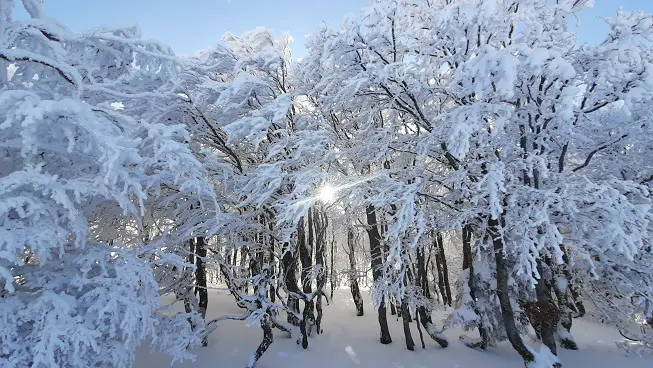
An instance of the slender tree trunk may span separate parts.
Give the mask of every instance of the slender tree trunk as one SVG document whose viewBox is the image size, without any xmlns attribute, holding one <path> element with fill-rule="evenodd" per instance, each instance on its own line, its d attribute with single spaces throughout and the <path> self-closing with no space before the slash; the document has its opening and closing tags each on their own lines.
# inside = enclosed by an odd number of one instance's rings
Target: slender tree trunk
<svg viewBox="0 0 653 368">
<path fill-rule="evenodd" d="M 468 270 L 469 277 L 468 278 L 468 285 L 470 292 L 470 296 L 475 305 L 477 290 L 474 271 L 474 259 L 471 245 L 473 232 L 469 225 L 465 225 L 462 230 L 463 246 L 463 271 Z M 490 338 L 489 333 L 483 323 L 482 317 L 480 318 L 478 327 L 480 338 L 480 342 L 468 346 L 475 348 L 476 347 L 486 350 L 490 343 Z M 479 317 L 481 316 L 480 311 L 474 305 L 474 311 Z"/>
<path fill-rule="evenodd" d="M 422 305 L 417 307 L 417 313 L 419 316 L 418 321 L 424 328 L 429 336 L 441 346 L 444 348 L 448 346 L 448 341 L 436 328 L 433 324 L 431 316 L 431 311 L 426 306 Z M 417 248 L 417 272 L 416 285 L 420 287 L 422 291 L 422 295 L 430 301 L 431 299 L 431 295 L 428 277 L 428 261 L 425 257 L 424 248 L 421 246 Z"/>
<path fill-rule="evenodd" d="M 513 347 L 520 355 L 527 364 L 534 361 L 535 357 L 531 351 L 524 343 L 517 328 L 513 309 L 511 303 L 509 289 L 509 275 L 508 270 L 504 256 L 504 246 L 500 231 L 498 219 L 489 218 L 488 223 L 488 231 L 492 239 L 494 253 L 496 266 L 497 294 L 499 300 L 504 326 L 508 339 Z"/>
<path fill-rule="evenodd" d="M 334 266 L 335 252 L 336 241 L 335 240 L 335 234 L 331 242 L 330 253 L 330 299 L 333 300 L 335 285 L 337 281 L 336 274 Z M 332 230 L 332 234 L 333 232 L 335 230 Z"/>
<path fill-rule="evenodd" d="M 260 323 L 263 333 L 263 338 L 257 349 L 248 362 L 247 368 L 254 368 L 259 359 L 267 350 L 274 340 L 274 337 L 272 331 L 272 320 L 274 315 L 271 312 L 269 307 L 265 307 L 265 313 L 261 318 Z M 254 261 L 250 261 L 252 272 L 263 277 L 253 284 L 253 294 L 257 296 L 263 295 L 267 289 L 270 276 L 269 270 L 263 268 L 263 263 L 258 263 L 263 261 L 262 252 L 258 252 L 261 256 L 251 257 Z M 256 299 L 256 307 L 261 310 L 264 306 L 263 303 L 260 299 Z"/>
<path fill-rule="evenodd" d="M 208 301 L 207 280 L 206 269 L 204 260 L 207 255 L 207 250 L 205 244 L 205 237 L 197 237 L 195 240 L 196 266 L 195 279 L 196 277 L 196 291 L 199 301 L 199 310 L 203 319 L 205 319 L 208 306 Z M 202 346 L 208 346 L 207 337 L 204 337 L 202 341 Z"/>
<path fill-rule="evenodd" d="M 425 343 L 420 320 L 419 315 L 419 311 L 416 310 L 415 317 L 415 319 L 418 331 L 420 338 L 421 345 L 424 350 L 425 348 Z"/>
<path fill-rule="evenodd" d="M 410 328 L 410 324 L 412 320 L 408 304 L 408 295 L 404 295 L 401 302 L 399 306 L 401 313 L 406 344 L 408 350 L 413 351 L 415 345 L 412 336 Z M 410 268 L 409 269 L 407 265 L 411 262 L 407 254 L 404 254 L 404 259 L 403 266 L 405 270 L 403 280 L 404 286 L 412 285 L 412 281 L 413 279 Z"/>
<path fill-rule="evenodd" d="M 282 262 L 285 288 L 290 292 L 297 294 L 301 294 L 296 277 L 297 271 L 297 262 L 289 243 L 284 243 L 284 250 L 282 258 Z M 288 295 L 287 305 L 293 314 L 289 314 L 287 317 L 287 322 L 297 326 L 300 324 L 298 318 L 295 316 L 299 314 L 299 299 L 293 295 Z"/>
<path fill-rule="evenodd" d="M 316 247 L 315 252 L 315 265 L 320 271 L 317 277 L 317 287 L 316 292 L 317 296 L 316 303 L 316 314 L 315 321 L 316 331 L 319 335 L 322 332 L 321 325 L 323 314 L 322 303 L 323 289 L 326 285 L 327 280 L 326 275 L 326 266 L 325 262 L 326 258 L 326 242 L 327 240 L 326 233 L 328 225 L 328 221 L 323 205 L 322 208 L 313 211 L 313 216 L 315 236 L 315 243 Z"/>
<path fill-rule="evenodd" d="M 441 264 L 444 281 L 445 290 L 447 303 L 450 307 L 452 303 L 452 295 L 449 277 L 448 269 L 448 265 L 445 253 L 444 247 L 444 243 L 442 237 L 442 235 L 439 231 L 436 236 L 437 241 L 439 246 L 440 264 Z"/>
<path fill-rule="evenodd" d="M 307 221 L 302 218 L 299 223 L 297 233 L 301 267 L 302 290 L 306 298 L 309 298 L 312 291 L 311 278 L 312 254 L 313 235 L 312 224 L 312 210 L 309 208 Z M 305 299 L 302 318 L 300 324 L 300 328 L 302 335 L 302 345 L 305 350 L 308 346 L 308 342 L 307 337 L 310 333 L 311 326 L 313 322 L 313 313 L 314 307 L 313 300 Z M 309 232 L 308 243 L 305 237 L 305 223 L 307 223 Z"/>
<path fill-rule="evenodd" d="M 255 368 L 256 364 L 261 357 L 267 350 L 274 340 L 274 338 L 270 321 L 270 317 L 268 315 L 264 315 L 261 319 L 261 327 L 263 331 L 263 339 L 262 341 L 248 363 L 247 368 Z"/>
<path fill-rule="evenodd" d="M 572 308 L 573 304 L 569 301 L 569 280 L 564 277 L 564 282 L 554 282 L 554 289 L 559 308 L 560 320 L 557 331 L 560 339 L 560 347 L 570 350 L 578 350 L 578 346 L 571 332 L 573 318 L 572 313 Z M 566 268 L 566 265 L 562 266 Z"/>
<path fill-rule="evenodd" d="M 567 297 L 568 302 L 565 304 L 569 309 L 575 313 L 574 318 L 580 318 L 584 316 L 586 312 L 585 308 L 583 304 L 582 299 L 574 282 L 573 276 L 568 266 L 569 262 L 568 252 L 565 246 L 561 246 L 563 253 L 563 268 L 562 268 L 566 283 Z M 571 319 L 569 322 L 569 331 L 571 327 Z M 569 300 L 569 296 L 571 296 L 571 300 Z"/>
<path fill-rule="evenodd" d="M 403 300 L 401 304 L 402 316 L 403 326 L 406 342 L 406 346 L 408 350 L 413 351 L 415 346 L 410 329 L 410 314 L 407 302 L 406 300 Z"/>
<path fill-rule="evenodd" d="M 544 262 L 538 261 L 537 269 L 540 276 L 536 285 L 536 294 L 539 306 L 543 307 L 542 310 L 550 310 L 549 312 L 539 316 L 538 326 L 536 328 L 538 331 L 543 343 L 549 348 L 554 355 L 557 355 L 557 350 L 555 338 L 555 334 L 558 321 L 558 309 L 554 304 L 551 298 L 551 290 L 549 282 L 550 271 Z M 552 308 L 545 308 L 548 306 Z"/>
<path fill-rule="evenodd" d="M 373 272 L 373 278 L 375 282 L 380 281 L 383 276 L 381 267 L 383 263 L 382 256 L 382 249 L 381 238 L 379 233 L 376 215 L 376 208 L 372 205 L 368 205 L 366 209 L 367 229 L 370 244 L 371 264 Z M 378 307 L 378 320 L 380 327 L 380 342 L 383 344 L 390 344 L 392 341 L 387 322 L 387 315 L 385 303 L 385 300 L 382 299 Z"/>
<path fill-rule="evenodd" d="M 272 275 L 276 275 L 276 264 L 274 256 L 275 252 L 276 243 L 274 237 L 268 237 L 269 245 L 267 255 L 266 253 L 267 258 L 265 262 L 270 266 L 270 271 Z M 276 302 L 276 290 L 274 282 L 270 282 L 269 289 L 269 293 L 271 302 L 274 303 Z M 273 223 L 274 217 L 268 221 L 268 228 L 272 233 L 273 229 Z"/>
<path fill-rule="evenodd" d="M 247 276 L 247 261 L 248 251 L 247 247 L 244 246 L 240 248 L 240 256 L 239 275 L 242 279 L 243 278 Z M 249 285 L 248 282 L 243 282 L 245 283 L 241 286 L 243 294 L 248 294 L 248 290 Z"/>
<path fill-rule="evenodd" d="M 364 316 L 363 302 L 358 282 L 358 272 L 356 266 L 355 253 L 354 234 L 353 229 L 349 226 L 347 234 L 347 241 L 349 252 L 348 256 L 350 269 L 349 272 L 349 280 L 352 296 L 357 313 L 357 316 Z"/>
<path fill-rule="evenodd" d="M 190 268 L 186 268 L 184 272 L 187 279 L 188 284 L 184 297 L 184 307 L 186 313 L 190 313 L 193 311 L 194 301 L 194 287 L 192 286 L 194 283 L 193 276 L 192 272 Z M 195 264 L 195 243 L 193 238 L 188 241 L 188 247 L 187 263 L 191 264 Z M 194 328 L 192 322 L 191 324 Z"/>
<path fill-rule="evenodd" d="M 440 232 L 435 232 L 435 257 L 438 275 L 438 284 L 442 298 L 443 304 L 451 306 L 451 290 L 448 275 L 448 269 L 444 249 L 442 237 Z"/>
</svg>

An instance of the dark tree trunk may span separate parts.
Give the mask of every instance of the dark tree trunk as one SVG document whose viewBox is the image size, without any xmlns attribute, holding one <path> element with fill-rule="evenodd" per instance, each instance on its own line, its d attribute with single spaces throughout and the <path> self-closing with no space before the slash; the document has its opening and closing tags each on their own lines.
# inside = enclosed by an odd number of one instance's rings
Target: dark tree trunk
<svg viewBox="0 0 653 368">
<path fill-rule="evenodd" d="M 349 252 L 348 256 L 350 269 L 349 272 L 349 279 L 352 296 L 357 313 L 357 316 L 364 316 L 363 302 L 358 282 L 358 272 L 356 268 L 355 251 L 354 236 L 353 229 L 350 227 L 347 234 L 347 241 Z"/>
<path fill-rule="evenodd" d="M 408 350 L 413 351 L 415 345 L 412 336 L 410 328 L 410 324 L 412 320 L 408 303 L 408 296 L 405 294 L 399 306 L 401 313 L 406 344 Z M 403 266 L 405 270 L 403 281 L 405 286 L 412 285 L 413 277 L 411 270 L 407 265 L 410 263 L 410 260 L 405 253 L 404 255 L 405 262 L 404 260 Z"/>
<path fill-rule="evenodd" d="M 425 256 L 423 247 L 417 247 L 417 270 L 416 285 L 421 288 L 423 296 L 430 300 L 431 300 L 431 295 L 428 277 L 428 261 Z M 430 314 L 431 312 L 427 307 L 422 305 L 417 308 L 418 321 L 424 328 L 429 336 L 441 346 L 444 348 L 448 346 L 448 342 L 446 338 L 438 332 L 433 324 L 432 319 Z"/>
<path fill-rule="evenodd" d="M 451 298 L 451 289 L 449 281 L 448 272 L 448 268 L 444 250 L 442 236 L 440 232 L 436 232 L 435 237 L 435 257 L 438 274 L 438 283 L 441 295 L 442 295 L 443 304 L 451 306 L 452 301 Z"/>
<path fill-rule="evenodd" d="M 308 345 L 308 334 L 307 327 L 310 323 L 309 319 L 311 314 L 310 309 L 311 305 L 307 302 L 305 301 L 302 315 L 302 319 L 300 323 L 300 332 L 302 336 L 302 341 L 301 339 L 303 349 L 307 349 Z"/>
<path fill-rule="evenodd" d="M 304 230 L 305 223 L 304 218 L 300 220 L 297 233 L 298 239 L 298 244 L 301 266 L 301 271 L 302 291 L 309 295 L 312 291 L 311 277 L 312 257 L 312 249 L 313 241 L 312 218 L 311 210 L 308 211 L 308 242 L 306 241 L 305 234 L 305 228 Z"/>
<path fill-rule="evenodd" d="M 204 260 L 207 255 L 207 250 L 205 244 L 205 237 L 197 237 L 195 240 L 196 266 L 195 279 L 196 277 L 196 291 L 199 301 L 199 310 L 203 319 L 206 317 L 206 313 L 208 306 L 208 299 L 207 282 L 206 269 Z M 207 346 L 207 339 L 205 336 L 202 341 L 202 346 Z"/>
<path fill-rule="evenodd" d="M 586 312 L 585 308 L 583 304 L 582 299 L 574 281 L 573 276 L 568 266 L 569 264 L 569 259 L 566 247 L 562 246 L 563 254 L 563 274 L 566 279 L 566 285 L 568 293 L 567 298 L 568 302 L 565 304 L 576 314 L 572 317 L 576 318 L 580 318 L 584 316 Z M 569 322 L 569 330 L 571 327 L 571 322 Z M 571 300 L 569 300 L 569 296 L 571 296 Z"/>
<path fill-rule="evenodd" d="M 474 259 L 471 245 L 473 232 L 469 225 L 465 225 L 462 230 L 463 246 L 463 271 L 468 270 L 469 277 L 468 278 L 468 285 L 470 292 L 470 296 L 473 301 L 476 301 L 476 285 L 474 275 Z M 478 325 L 480 340 L 479 342 L 468 346 L 474 348 L 478 347 L 486 351 L 490 343 L 490 338 L 489 333 L 483 323 L 482 318 L 481 318 Z M 474 312 L 479 316 L 481 315 L 475 305 L 474 308 Z"/>
<path fill-rule="evenodd" d="M 431 295 L 430 290 L 427 270 L 428 266 L 425 258 L 424 251 L 423 247 L 418 247 L 417 252 L 417 272 L 416 285 L 422 290 L 422 295 L 428 299 L 431 299 Z"/>
<path fill-rule="evenodd" d="M 415 314 L 415 319 L 416 323 L 420 338 L 421 345 L 424 350 L 425 348 L 425 343 L 422 330 L 420 321 L 419 317 L 419 313 L 417 310 Z"/>
<path fill-rule="evenodd" d="M 184 307 L 186 313 L 191 313 L 193 310 L 194 289 L 193 286 L 194 282 L 192 272 L 190 268 L 186 268 L 184 272 L 187 279 L 188 284 L 184 297 Z M 190 264 L 195 264 L 195 243 L 193 238 L 188 241 L 188 253 L 186 261 Z"/>
<path fill-rule="evenodd" d="M 299 253 L 300 255 L 301 270 L 302 290 L 307 299 L 312 292 L 311 278 L 312 256 L 313 235 L 312 218 L 312 210 L 309 209 L 307 222 L 302 218 L 299 223 L 297 231 Z M 310 333 L 311 327 L 313 322 L 314 306 L 313 300 L 304 299 L 304 304 L 302 319 L 300 323 L 300 328 L 302 335 L 302 346 L 306 349 L 308 345 L 307 337 Z M 307 224 L 309 232 L 308 242 L 306 241 L 305 232 L 305 223 Z"/>
<path fill-rule="evenodd" d="M 415 346 L 410 329 L 410 314 L 407 302 L 404 299 L 401 304 L 402 317 L 403 323 L 403 327 L 406 341 L 406 345 L 408 350 L 413 351 Z"/>
<path fill-rule="evenodd" d="M 551 298 L 550 277 L 551 273 L 546 264 L 541 261 L 538 261 L 537 267 L 540 277 L 536 285 L 536 294 L 539 306 L 551 306 L 550 312 L 543 315 L 537 316 L 538 320 L 536 325 L 534 326 L 538 332 L 543 342 L 551 351 L 555 355 L 557 355 L 557 350 L 555 338 L 555 332 L 558 322 L 558 309 L 553 303 Z"/>
<path fill-rule="evenodd" d="M 264 315 L 261 320 L 261 327 L 263 331 L 263 339 L 252 357 L 248 363 L 247 368 L 255 368 L 256 364 L 261 357 L 267 350 L 274 340 L 274 338 L 270 321 L 270 317 L 268 315 Z"/>
<path fill-rule="evenodd" d="M 290 243 L 284 243 L 284 250 L 282 258 L 283 274 L 285 289 L 292 293 L 301 294 L 301 290 L 299 289 L 296 276 L 297 270 L 296 271 L 297 263 L 291 248 Z M 295 316 L 299 314 L 299 299 L 293 295 L 288 295 L 288 299 L 287 303 L 288 307 L 294 315 L 289 313 L 287 317 L 287 322 L 297 326 L 300 324 L 298 318 Z"/>
<path fill-rule="evenodd" d="M 366 216 L 368 228 L 366 230 L 369 238 L 371 259 L 371 265 L 373 272 L 373 279 L 377 281 L 381 280 L 383 275 L 381 267 L 383 263 L 382 252 L 381 238 L 379 233 L 376 215 L 376 208 L 372 205 L 367 205 L 366 212 Z M 384 300 L 381 300 L 378 310 L 378 319 L 380 327 L 380 342 L 383 344 L 390 344 L 392 341 L 387 322 L 387 314 Z"/>
<path fill-rule="evenodd" d="M 571 334 L 572 322 L 573 321 L 572 310 L 573 305 L 569 300 L 569 281 L 567 278 L 566 285 L 560 285 L 556 282 L 554 285 L 554 289 L 559 308 L 560 318 L 560 325 L 558 328 L 558 335 L 560 339 L 560 347 L 570 350 L 578 350 L 578 346 Z M 566 265 L 562 266 L 566 268 Z"/>
<path fill-rule="evenodd" d="M 336 274 L 334 266 L 335 252 L 336 241 L 335 240 L 335 234 L 334 237 L 331 242 L 330 253 L 330 299 L 333 300 L 335 285 L 337 281 Z M 332 232 L 334 231 L 333 229 Z"/>
<path fill-rule="evenodd" d="M 325 264 L 326 256 L 326 231 L 328 226 L 328 222 L 324 208 L 321 209 L 313 211 L 313 216 L 315 236 L 315 243 L 316 247 L 315 252 L 315 263 L 320 272 L 317 277 L 317 288 L 316 292 L 317 296 L 316 303 L 316 315 L 315 319 L 316 333 L 322 334 L 321 323 L 323 315 L 322 303 L 323 289 L 326 285 L 327 279 Z"/>
<path fill-rule="evenodd" d="M 497 296 L 499 300 L 504 326 L 508 339 L 513 347 L 520 355 L 526 363 L 533 362 L 535 357 L 529 349 L 524 343 L 517 328 L 513 309 L 511 303 L 509 289 L 509 275 L 508 270 L 504 256 L 504 245 L 501 237 L 498 219 L 489 218 L 488 221 L 488 232 L 492 238 L 493 248 L 495 254 L 497 289 Z"/>
<path fill-rule="evenodd" d="M 270 267 L 270 271 L 272 275 L 276 275 L 276 264 L 274 256 L 276 243 L 274 237 L 268 237 L 269 245 L 267 255 L 267 260 L 265 261 Z M 274 303 L 276 302 L 276 290 L 275 285 L 272 281 L 269 286 L 269 294 L 271 302 Z M 273 223 L 274 217 L 268 221 L 268 228 L 272 234 L 273 229 Z"/>
</svg>

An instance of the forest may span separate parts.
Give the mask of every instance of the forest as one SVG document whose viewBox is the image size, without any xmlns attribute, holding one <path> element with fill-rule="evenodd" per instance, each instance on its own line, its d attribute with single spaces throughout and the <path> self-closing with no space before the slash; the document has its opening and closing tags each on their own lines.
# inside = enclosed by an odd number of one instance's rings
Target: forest
<svg viewBox="0 0 653 368">
<path fill-rule="evenodd" d="M 263 367 L 269 346 L 290 338 L 300 353 L 309 354 L 331 327 L 329 313 L 339 294 L 351 294 L 350 314 L 374 317 L 374 341 L 385 349 L 417 351 L 430 344 L 444 350 L 460 343 L 484 355 L 504 344 L 529 368 L 562 367 L 561 350 L 579 350 L 574 326 L 585 320 L 607 325 L 622 335 L 621 350 L 647 355 L 653 350 L 653 14 L 620 11 L 604 21 L 609 29 L 597 45 L 582 44 L 569 25 L 593 0 L 376 0 L 338 25 L 317 24 L 306 44 L 307 54 L 299 60 L 291 54 L 292 37 L 260 27 L 240 35 L 224 34 L 215 45 L 192 56 L 178 56 L 165 44 L 143 38 L 138 27 L 98 28 L 77 34 L 46 14 L 41 0 L 0 0 L 0 367 L 131 367 L 141 346 L 168 354 L 173 362 L 192 359 L 199 349 L 213 349 L 213 336 L 229 337 L 223 326 L 235 319 L 258 331 L 258 339 L 236 366 Z M 208 318 L 216 290 L 227 296 L 233 309 Z M 23 7 L 30 17 L 15 18 L 14 7 Z M 437 366 L 438 351 L 429 351 L 431 366 Z M 400 336 L 388 326 L 400 324 Z"/>
</svg>

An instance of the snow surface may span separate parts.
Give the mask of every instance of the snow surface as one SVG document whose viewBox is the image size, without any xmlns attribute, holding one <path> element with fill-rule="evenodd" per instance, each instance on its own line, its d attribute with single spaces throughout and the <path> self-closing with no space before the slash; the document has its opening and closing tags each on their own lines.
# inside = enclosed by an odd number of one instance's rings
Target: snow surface
<svg viewBox="0 0 653 368">
<path fill-rule="evenodd" d="M 324 307 L 323 334 L 310 336 L 308 349 L 304 350 L 283 332 L 275 331 L 275 341 L 259 361 L 257 368 L 295 367 L 328 368 L 336 367 L 415 368 L 429 367 L 456 368 L 474 367 L 495 368 L 523 367 L 523 361 L 508 343 L 502 343 L 486 352 L 471 349 L 463 345 L 457 338 L 464 333 L 458 329 L 449 329 L 444 332 L 451 344 L 445 349 L 441 348 L 425 334 L 426 349 L 422 350 L 416 323 L 411 323 L 413 338 L 416 344 L 415 352 L 408 351 L 405 346 L 401 321 L 388 314 L 393 343 L 389 345 L 380 345 L 378 324 L 367 293 L 363 295 L 366 300 L 364 317 L 356 317 L 354 304 L 348 289 L 336 290 L 333 304 Z M 653 357 L 628 357 L 614 343 L 621 338 L 611 327 L 582 320 L 574 320 L 573 332 L 580 349 L 579 351 L 570 351 L 559 348 L 563 367 L 614 368 L 653 368 Z M 241 321 L 225 321 L 210 335 L 208 347 L 196 348 L 197 358 L 195 362 L 174 363 L 173 367 L 244 367 L 252 353 L 260 342 L 262 335 L 261 329 L 256 326 L 247 328 Z M 240 310 L 234 305 L 232 297 L 221 291 L 211 291 L 207 319 L 227 314 L 239 314 Z M 149 352 L 147 347 L 142 347 L 137 354 L 135 368 L 159 368 L 169 366 L 171 361 L 167 355 L 157 352 Z M 539 344 L 527 338 L 526 342 L 535 350 L 539 350 Z M 440 312 L 433 321 L 440 321 L 446 313 Z M 467 335 L 476 333 L 471 331 Z"/>
</svg>

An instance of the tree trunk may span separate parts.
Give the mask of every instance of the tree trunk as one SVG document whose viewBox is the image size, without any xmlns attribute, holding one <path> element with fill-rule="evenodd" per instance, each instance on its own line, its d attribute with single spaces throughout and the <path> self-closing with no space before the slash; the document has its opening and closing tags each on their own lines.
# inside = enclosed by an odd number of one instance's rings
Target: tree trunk
<svg viewBox="0 0 653 368">
<path fill-rule="evenodd" d="M 403 322 L 403 326 L 406 342 L 407 349 L 414 352 L 414 346 L 415 346 L 410 329 L 410 314 L 407 302 L 404 299 L 401 304 L 402 318 Z"/>
<path fill-rule="evenodd" d="M 196 266 L 195 279 L 196 277 L 196 294 L 198 295 L 199 303 L 199 310 L 203 319 L 205 319 L 208 306 L 208 301 L 207 280 L 206 269 L 204 260 L 207 255 L 207 250 L 205 244 L 205 237 L 197 237 L 195 240 Z M 202 346 L 208 346 L 207 337 L 204 337 L 202 341 Z"/>
<path fill-rule="evenodd" d="M 465 225 L 462 230 L 463 246 L 463 271 L 468 270 L 469 277 L 468 278 L 468 288 L 469 286 L 471 300 L 475 303 L 476 299 L 476 285 L 474 275 L 474 259 L 471 245 L 473 232 L 469 225 Z M 473 348 L 478 347 L 486 351 L 490 343 L 490 338 L 489 333 L 483 323 L 482 318 L 480 318 L 478 327 L 480 338 L 480 342 L 468 346 Z M 481 317 L 480 312 L 474 305 L 474 312 L 480 317 Z"/>
<path fill-rule="evenodd" d="M 531 351 L 524 343 L 517 328 L 513 309 L 511 303 L 509 289 L 509 275 L 504 256 L 504 246 L 500 231 L 498 219 L 489 218 L 488 221 L 488 231 L 492 239 L 494 253 L 496 266 L 497 294 L 499 300 L 504 326 L 508 339 L 513 347 L 520 355 L 527 364 L 534 361 L 535 357 Z"/>
<path fill-rule="evenodd" d="M 333 238 L 331 242 L 330 253 L 330 299 L 333 300 L 335 285 L 337 281 L 336 274 L 334 266 L 335 252 L 336 241 L 335 240 L 335 235 L 333 235 Z M 332 230 L 332 234 L 333 232 L 335 230 Z"/>
<path fill-rule="evenodd" d="M 299 289 L 296 277 L 297 269 L 296 271 L 297 263 L 289 243 L 284 243 L 284 250 L 282 258 L 283 274 L 285 288 L 290 292 L 297 294 L 301 294 L 301 290 Z M 299 299 L 293 295 L 288 295 L 287 305 L 292 314 L 288 314 L 287 318 L 287 322 L 297 326 L 300 324 L 298 318 L 295 316 L 299 314 Z"/>
<path fill-rule="evenodd" d="M 444 249 L 443 243 L 442 236 L 440 232 L 436 232 L 435 237 L 435 256 L 436 264 L 438 272 L 438 283 L 440 290 L 442 296 L 443 304 L 451 306 L 452 301 L 451 298 L 451 289 L 449 281 L 447 264 Z"/>
<path fill-rule="evenodd" d="M 267 259 L 264 262 L 270 266 L 270 273 L 275 276 L 276 272 L 276 263 L 274 255 L 275 253 L 275 247 L 276 245 L 274 237 L 268 237 L 269 244 L 268 251 L 266 255 Z M 276 302 L 276 290 L 274 282 L 270 282 L 269 289 L 269 294 L 271 302 L 274 303 Z M 274 229 L 273 225 L 274 217 L 268 221 L 268 228 L 271 233 Z"/>
<path fill-rule="evenodd" d="M 420 338 L 421 345 L 424 350 L 425 348 L 425 343 L 421 327 L 421 325 L 418 311 L 416 311 L 415 315 L 415 319 L 416 323 Z"/>
<path fill-rule="evenodd" d="M 312 219 L 312 212 L 309 208 L 307 222 L 302 218 L 298 225 L 297 233 L 301 267 L 302 291 L 307 299 L 312 292 L 311 277 L 312 255 L 313 236 Z M 302 319 L 300 323 L 300 328 L 303 338 L 302 346 L 306 349 L 308 345 L 307 336 L 310 332 L 313 321 L 313 313 L 314 307 L 313 300 L 304 299 L 304 305 Z M 307 223 L 309 234 L 308 243 L 305 237 L 305 223 Z"/>
<path fill-rule="evenodd" d="M 570 330 L 571 330 L 573 318 L 572 317 L 572 305 L 569 300 L 569 291 L 568 280 L 564 277 L 564 286 L 557 279 L 554 285 L 554 289 L 559 308 L 560 320 L 557 332 L 560 339 L 560 346 L 569 350 L 578 350 L 578 346 L 573 337 Z"/>
<path fill-rule="evenodd" d="M 357 313 L 357 316 L 363 316 L 364 314 L 363 302 L 358 282 L 358 272 L 356 268 L 355 251 L 354 236 L 353 229 L 349 226 L 347 234 L 347 241 L 349 252 L 348 256 L 350 269 L 349 272 L 349 280 L 352 296 Z"/>
<path fill-rule="evenodd" d="M 558 322 L 558 309 L 553 303 L 551 296 L 551 291 L 549 282 L 551 273 L 547 266 L 544 262 L 538 260 L 537 268 L 540 276 L 536 285 L 536 294 L 539 305 L 544 306 L 552 305 L 551 312 L 557 315 L 552 315 L 550 312 L 540 316 L 536 327 L 543 342 L 551 351 L 555 355 L 557 355 L 557 350 L 555 338 L 555 333 Z"/>
<path fill-rule="evenodd" d="M 323 315 L 322 303 L 323 289 L 326 285 L 327 280 L 326 275 L 325 261 L 326 259 L 326 233 L 328 222 L 323 206 L 321 209 L 313 211 L 313 216 L 315 236 L 315 265 L 320 271 L 317 277 L 317 288 L 316 292 L 317 296 L 316 303 L 316 315 L 315 319 L 316 333 L 322 334 L 321 323 Z"/>
<path fill-rule="evenodd" d="M 264 315 L 261 320 L 261 327 L 263 331 L 263 339 L 259 346 L 248 362 L 247 368 L 255 368 L 256 364 L 260 358 L 274 341 L 274 337 L 272 331 L 270 320 L 270 318 L 268 315 Z"/>
<path fill-rule="evenodd" d="M 382 256 L 382 249 L 381 238 L 379 233 L 376 215 L 376 211 L 374 205 L 367 205 L 366 212 L 366 216 L 368 228 L 366 229 L 369 239 L 370 245 L 371 265 L 373 272 L 373 278 L 376 283 L 381 280 L 383 276 L 381 267 L 383 263 Z M 387 314 L 385 304 L 385 300 L 382 298 L 378 308 L 378 320 L 380 327 L 380 342 L 383 344 L 390 344 L 392 341 L 387 322 Z"/>
<path fill-rule="evenodd" d="M 191 313 L 194 308 L 194 287 L 192 286 L 194 283 L 193 276 L 192 272 L 190 268 L 185 268 L 184 272 L 187 284 L 184 299 L 184 307 L 186 313 Z M 187 263 L 191 264 L 195 264 L 195 244 L 194 239 L 189 239 L 188 243 L 188 247 Z M 190 325 L 194 328 L 193 324 Z"/>
<path fill-rule="evenodd" d="M 417 270 L 416 285 L 421 288 L 422 295 L 429 300 L 431 300 L 430 288 L 428 278 L 428 261 L 425 257 L 424 248 L 421 246 L 417 248 Z M 426 306 L 422 305 L 417 307 L 417 313 L 419 316 L 418 321 L 424 328 L 428 335 L 442 347 L 444 348 L 448 346 L 448 341 L 436 328 L 432 323 L 431 312 Z"/>
</svg>

